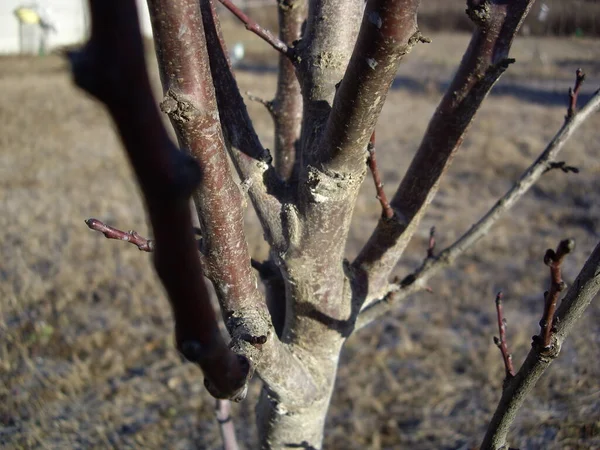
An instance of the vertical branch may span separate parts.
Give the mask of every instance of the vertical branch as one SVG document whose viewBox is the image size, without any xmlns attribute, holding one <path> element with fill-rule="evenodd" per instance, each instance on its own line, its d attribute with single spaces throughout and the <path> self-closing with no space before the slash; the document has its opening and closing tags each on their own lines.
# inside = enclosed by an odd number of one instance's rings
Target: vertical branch
<svg viewBox="0 0 600 450">
<path fill-rule="evenodd" d="M 199 364 L 205 375 L 205 382 L 214 396 L 237 398 L 243 394 L 250 368 L 247 359 L 231 352 L 222 338 L 203 278 L 189 208 L 190 195 L 202 179 L 201 170 L 194 160 L 174 147 L 163 126 L 155 105 L 147 73 L 135 2 L 131 0 L 91 0 L 92 31 L 90 40 L 82 50 L 69 55 L 76 84 L 103 102 L 107 107 L 117 127 L 141 188 L 148 211 L 155 237 L 153 248 L 155 266 L 169 297 L 175 322 L 176 345 L 185 357 Z M 146 248 L 139 235 L 123 233 L 109 227 L 103 227 L 92 219 L 87 225 L 101 230 L 108 237 L 140 241 L 135 244 L 141 249 Z"/>
<path fill-rule="evenodd" d="M 544 348 L 549 348 L 551 344 L 551 335 L 554 324 L 554 317 L 557 306 L 560 293 L 567 287 L 562 278 L 561 267 L 564 257 L 574 250 L 575 244 L 574 240 L 568 239 L 560 242 L 556 250 L 548 249 L 544 257 L 544 262 L 550 269 L 550 277 L 551 281 L 550 290 L 544 293 L 544 312 L 540 324 L 541 329 L 539 337 L 541 344 Z"/>
<path fill-rule="evenodd" d="M 586 262 L 573 284 L 569 289 L 557 311 L 555 329 L 552 335 L 552 342 L 549 348 L 544 348 L 538 340 L 534 340 L 532 347 L 523 364 L 515 376 L 506 382 L 497 408 L 492 418 L 480 449 L 485 450 L 500 450 L 507 447 L 507 437 L 510 428 L 525 400 L 545 371 L 558 356 L 563 342 L 573 328 L 576 321 L 580 319 L 591 302 L 596 296 L 600 290 L 600 244 L 598 244 Z"/>
<path fill-rule="evenodd" d="M 377 193 L 376 197 L 380 202 L 382 209 L 382 216 L 391 219 L 394 213 L 390 206 L 384 191 L 383 186 L 377 164 L 375 153 L 375 130 L 372 134 L 367 148 L 369 156 L 368 155 L 367 163 L 371 172 Z"/>
<path fill-rule="evenodd" d="M 247 192 L 263 228 L 267 242 L 277 248 L 281 248 L 285 242 L 280 217 L 282 202 L 287 194 L 284 184 L 271 164 L 272 160 L 268 150 L 263 148 L 254 129 L 227 58 L 227 51 L 221 35 L 220 25 L 213 0 L 200 0 L 200 4 L 210 66 L 220 118 L 226 145 L 235 167 L 242 181 L 242 185 Z"/>
<path fill-rule="evenodd" d="M 576 79 L 575 83 L 574 88 L 570 88 L 568 93 L 569 97 L 569 104 L 567 114 L 564 121 L 569 121 L 574 115 L 577 109 L 577 105 L 578 97 L 582 85 L 585 79 L 585 75 L 582 69 L 577 69 L 576 74 Z"/>
<path fill-rule="evenodd" d="M 231 406 L 230 401 L 226 400 L 216 399 L 215 412 L 221 434 L 223 445 L 223 450 L 239 450 L 234 425 L 231 414 Z"/>
<path fill-rule="evenodd" d="M 165 0 L 148 0 L 161 76 L 165 96 L 160 108 L 169 115 L 181 146 L 190 152 L 202 169 L 204 177 L 195 193 L 194 197 L 203 235 L 204 271 L 214 285 L 226 326 L 232 338 L 230 346 L 236 353 L 244 355 L 251 364 L 250 375 L 258 367 L 263 380 L 274 383 L 284 392 L 297 388 L 298 384 L 309 390 L 304 370 L 277 338 L 270 319 L 265 300 L 258 289 L 256 276 L 252 269 L 243 227 L 242 199 L 240 190 L 233 180 L 229 167 L 211 71 L 200 6 L 196 0 L 184 0 L 176 2 Z M 276 366 L 274 360 L 285 361 L 285 371 Z M 245 390 L 235 399 L 244 398 Z"/>
<path fill-rule="evenodd" d="M 300 161 L 296 157 L 296 147 L 300 138 L 303 106 L 301 89 L 296 74 L 296 70 L 292 61 L 286 55 L 280 55 L 277 85 L 277 90 L 270 110 L 272 114 L 275 126 L 275 147 L 274 151 L 275 167 L 280 176 L 285 179 L 289 179 L 292 175 L 294 168 Z M 278 0 L 279 38 L 290 47 L 301 38 L 302 25 L 306 16 L 306 0 Z"/>
<path fill-rule="evenodd" d="M 505 366 L 506 380 L 514 377 L 515 373 L 512 360 L 512 356 L 509 351 L 508 348 L 506 336 L 506 319 L 504 318 L 502 300 L 503 296 L 502 292 L 498 292 L 495 302 L 496 306 L 497 318 L 499 333 L 499 337 L 494 337 L 494 342 L 501 352 Z"/>
<path fill-rule="evenodd" d="M 469 0 L 467 12 L 477 26 L 465 55 L 451 84 L 431 120 L 420 146 L 391 202 L 392 207 L 396 214 L 392 220 L 382 218 L 368 241 L 353 264 L 357 268 L 366 272 L 369 277 L 370 296 L 381 296 L 389 275 L 412 237 L 421 218 L 437 191 L 441 177 L 448 168 L 482 102 L 493 86 L 512 61 L 508 57 L 512 41 L 534 0 L 515 0 L 511 2 L 500 0 Z"/>
</svg>

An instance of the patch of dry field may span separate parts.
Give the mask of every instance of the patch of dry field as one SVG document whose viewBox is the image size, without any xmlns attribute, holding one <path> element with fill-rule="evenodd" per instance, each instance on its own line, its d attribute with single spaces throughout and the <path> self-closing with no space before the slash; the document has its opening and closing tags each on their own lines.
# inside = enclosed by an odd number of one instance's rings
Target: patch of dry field
<svg viewBox="0 0 600 450">
<path fill-rule="evenodd" d="M 0 442 L 10 448 L 87 448 L 219 449 L 220 440 L 212 412 L 213 402 L 203 388 L 199 369 L 181 363 L 172 345 L 172 325 L 167 301 L 154 275 L 148 254 L 88 231 L 82 220 L 93 215 L 119 227 L 148 233 L 143 206 L 115 134 L 102 108 L 74 89 L 63 62 L 57 57 L 38 59 L 0 58 L 0 230 Z M 503 373 L 502 361 L 491 337 L 496 333 L 493 298 L 497 289 L 504 289 L 510 344 L 518 365 L 528 350 L 531 335 L 536 334 L 548 272 L 541 260 L 545 250 L 569 235 L 576 239 L 578 248 L 565 265 L 565 280 L 571 282 L 600 236 L 600 117 L 596 116 L 572 139 L 562 157 L 582 170 L 578 176 L 553 171 L 455 267 L 432 280 L 433 293 L 415 296 L 382 321 L 348 339 L 326 431 L 326 449 L 468 449 L 477 445 L 499 398 Z M 564 115 L 564 94 L 578 65 L 589 71 L 588 91 L 599 84 L 599 41 L 520 39 L 513 50 L 519 61 L 485 105 L 398 271 L 399 276 L 418 265 L 424 256 L 428 229 L 437 226 L 439 247 L 450 244 L 505 192 L 560 126 Z M 600 305 L 593 304 L 548 374 L 544 376 L 521 414 L 511 435 L 513 445 L 525 449 L 579 449 L 600 447 Z M 400 180 L 468 38 L 461 35 L 433 35 L 434 44 L 417 48 L 401 69 L 378 126 L 378 156 L 389 195 Z M 275 78 L 261 44 L 244 34 L 251 60 L 238 76 L 242 89 L 267 97 L 273 93 Z M 370 180 L 366 182 L 358 203 L 347 252 L 352 256 L 368 237 L 380 211 Z M 260 385 L 255 382 L 249 399 L 234 408 L 237 431 L 245 448 L 254 448 L 253 407 Z M 258 104 L 248 104 L 264 142 L 269 146 L 272 135 L 267 115 Z M 255 256 L 266 255 L 254 218 L 248 213 L 248 240 Z"/>
</svg>

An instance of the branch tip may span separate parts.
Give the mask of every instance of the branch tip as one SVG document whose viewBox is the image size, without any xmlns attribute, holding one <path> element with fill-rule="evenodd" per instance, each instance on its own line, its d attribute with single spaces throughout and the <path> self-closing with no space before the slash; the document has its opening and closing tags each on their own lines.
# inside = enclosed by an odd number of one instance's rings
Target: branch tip
<svg viewBox="0 0 600 450">
<path fill-rule="evenodd" d="M 367 163 L 372 175 L 376 190 L 376 197 L 380 202 L 382 209 L 382 218 L 390 219 L 395 215 L 390 205 L 383 189 L 383 184 L 380 175 L 375 154 L 375 132 L 374 130 L 367 146 L 368 155 Z"/>
<path fill-rule="evenodd" d="M 581 68 L 576 69 L 576 77 L 575 84 L 573 88 L 569 88 L 568 93 L 569 102 L 567 111 L 567 115 L 565 117 L 565 121 L 570 121 L 575 114 L 577 109 L 577 104 L 578 98 L 582 85 L 585 80 L 585 74 Z"/>
<path fill-rule="evenodd" d="M 499 333 L 499 337 L 494 336 L 494 344 L 500 349 L 504 363 L 506 376 L 507 380 L 515 376 L 515 372 L 512 360 L 512 356 L 509 351 L 506 337 L 507 321 L 504 317 L 503 312 L 503 304 L 502 306 L 503 295 L 502 291 L 499 291 L 496 296 L 495 300 Z"/>
<path fill-rule="evenodd" d="M 247 15 L 237 6 L 230 0 L 219 0 L 221 4 L 222 4 L 231 12 L 245 25 L 246 29 L 252 32 L 261 38 L 267 43 L 282 54 L 286 56 L 293 62 L 295 62 L 296 58 L 295 52 L 293 48 L 288 46 L 280 39 L 273 35 L 273 33 L 261 26 Z"/>
<path fill-rule="evenodd" d="M 540 334 L 534 342 L 539 343 L 545 349 L 550 348 L 552 332 L 554 325 L 554 318 L 560 293 L 566 289 L 566 284 L 562 279 L 562 263 L 565 257 L 575 249 L 575 241 L 572 239 L 565 239 L 560 242 L 555 250 L 551 249 L 547 250 L 544 256 L 544 264 L 550 268 L 550 275 L 551 281 L 550 286 L 550 290 L 544 293 L 544 311 L 540 323 Z"/>
</svg>

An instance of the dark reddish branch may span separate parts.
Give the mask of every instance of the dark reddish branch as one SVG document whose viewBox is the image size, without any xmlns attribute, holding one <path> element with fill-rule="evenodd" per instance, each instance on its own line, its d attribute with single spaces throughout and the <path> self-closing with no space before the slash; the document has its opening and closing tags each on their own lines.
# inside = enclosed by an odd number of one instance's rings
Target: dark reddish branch
<svg viewBox="0 0 600 450">
<path fill-rule="evenodd" d="M 502 301 L 503 295 L 501 291 L 497 295 L 495 300 L 499 333 L 499 338 L 494 336 L 494 342 L 501 352 L 503 358 L 505 369 L 507 379 L 515 376 L 515 372 L 512 360 L 512 357 L 508 349 L 506 334 L 506 320 L 503 314 L 503 306 Z"/>
<path fill-rule="evenodd" d="M 562 280 L 561 267 L 562 263 L 565 256 L 573 251 L 575 246 L 575 241 L 571 239 L 567 239 L 560 242 L 556 250 L 548 249 L 544 257 L 544 262 L 550 269 L 550 277 L 551 281 L 550 290 L 544 293 L 544 310 L 542 318 L 540 322 L 540 332 L 539 339 L 543 348 L 549 348 L 551 345 L 551 339 L 554 323 L 554 318 L 560 294 L 566 287 L 566 283 Z"/>
<path fill-rule="evenodd" d="M 382 216 L 388 219 L 392 218 L 394 213 L 389 204 L 387 198 L 383 189 L 383 185 L 378 168 L 375 153 L 375 131 L 373 131 L 367 149 L 369 155 L 367 159 L 367 162 L 373 178 L 377 194 L 376 198 L 379 200 L 382 208 Z"/>
<path fill-rule="evenodd" d="M 577 102 L 581 87 L 585 79 L 585 75 L 582 69 L 577 69 L 576 74 L 576 79 L 575 83 L 574 88 L 569 88 L 569 104 L 567 114 L 564 120 L 570 120 L 574 115 L 577 109 Z"/>
<path fill-rule="evenodd" d="M 228 151 L 239 175 L 248 189 L 248 194 L 263 228 L 267 242 L 275 247 L 283 246 L 283 234 L 279 220 L 282 200 L 286 197 L 286 187 L 271 164 L 272 159 L 268 150 L 264 149 L 256 134 L 234 76 L 227 60 L 227 51 L 221 32 L 215 6 L 212 0 L 200 0 L 200 6 L 208 53 L 207 59 L 210 63 L 210 67 L 221 125 Z"/>
<path fill-rule="evenodd" d="M 371 286 L 376 290 L 387 283 L 388 276 L 402 254 L 424 212 L 436 193 L 442 176 L 448 168 L 483 100 L 512 60 L 507 58 L 513 39 L 534 0 L 470 2 L 469 14 L 477 24 L 469 46 L 450 86 L 432 118 L 420 146 L 391 202 L 399 220 L 380 220 L 377 227 L 353 264 L 369 273 Z"/>
<path fill-rule="evenodd" d="M 298 173 L 300 160 L 296 155 L 296 149 L 299 138 L 300 139 L 303 105 L 301 89 L 296 74 L 296 70 L 292 61 L 286 55 L 280 54 L 276 94 L 274 99 L 271 103 L 271 111 L 275 127 L 274 157 L 276 170 L 282 178 L 287 180 L 291 178 L 293 173 Z M 290 47 L 301 38 L 302 25 L 306 15 L 306 0 L 279 0 L 278 4 L 279 38 Z"/>
<path fill-rule="evenodd" d="M 315 392 L 312 380 L 307 378 L 305 370 L 277 337 L 270 319 L 265 300 L 258 289 L 256 275 L 250 264 L 250 257 L 244 233 L 242 194 L 233 180 L 227 155 L 227 145 L 220 126 L 225 127 L 228 142 L 253 142 L 254 134 L 246 133 L 245 108 L 237 116 L 228 102 L 228 108 L 218 111 L 215 90 L 225 89 L 218 78 L 212 76 L 213 58 L 222 49 L 214 26 L 204 28 L 204 21 L 212 17 L 208 1 L 184 0 L 174 2 L 167 0 L 148 0 L 161 77 L 166 97 L 161 106 L 168 113 L 182 147 L 188 149 L 203 170 L 204 178 L 195 193 L 195 202 L 202 230 L 205 271 L 215 288 L 226 326 L 232 338 L 230 345 L 235 352 L 246 357 L 251 364 L 251 373 L 256 368 L 264 382 L 275 387 L 282 396 L 300 389 L 308 395 Z M 243 180 L 250 194 L 254 188 L 270 189 L 266 181 L 274 170 L 263 160 L 249 159 L 244 161 L 238 148 L 232 155 L 235 164 L 238 155 L 243 164 L 250 160 L 263 176 Z M 279 221 L 279 210 L 275 208 L 269 211 L 271 215 L 260 219 L 276 225 Z M 249 342 L 253 336 L 267 336 L 266 344 L 256 346 Z M 250 152 L 260 151 L 260 146 L 242 150 Z M 217 41 L 207 42 L 207 36 Z M 211 48 L 211 58 L 208 53 L 207 46 Z M 230 399 L 240 400 L 241 395 Z M 228 69 L 226 59 L 223 65 Z"/>
<path fill-rule="evenodd" d="M 282 41 L 275 36 L 268 30 L 262 27 L 248 16 L 232 2 L 229 0 L 219 0 L 221 4 L 222 4 L 238 18 L 245 25 L 246 29 L 252 32 L 261 38 L 275 49 L 289 58 L 293 58 L 293 50 Z"/>
<path fill-rule="evenodd" d="M 423 40 L 417 28 L 417 9 L 421 0 L 370 0 L 367 4 L 356 45 L 342 81 L 337 91 L 328 120 L 320 153 L 315 156 L 326 170 L 345 173 L 360 173 L 364 170 L 365 150 L 390 87 L 396 75 L 398 67 L 403 56 L 408 53 L 416 42 Z"/>
<path fill-rule="evenodd" d="M 90 2 L 92 29 L 90 40 L 82 50 L 69 54 L 76 84 L 105 103 L 117 127 L 141 188 L 149 214 L 155 238 L 154 263 L 169 297 L 174 316 L 177 347 L 185 356 L 200 365 L 213 392 L 226 397 L 235 396 L 243 389 L 249 370 L 249 362 L 231 351 L 222 338 L 202 275 L 189 207 L 189 197 L 202 178 L 200 168 L 188 155 L 177 150 L 167 135 L 155 105 L 147 73 L 135 2 L 131 0 L 97 0 Z"/>
<path fill-rule="evenodd" d="M 137 246 L 140 251 L 153 252 L 155 247 L 154 241 L 143 237 L 133 230 L 125 232 L 105 224 L 97 219 L 91 218 L 84 221 L 90 229 L 103 233 L 106 238 L 124 241 Z"/>
</svg>

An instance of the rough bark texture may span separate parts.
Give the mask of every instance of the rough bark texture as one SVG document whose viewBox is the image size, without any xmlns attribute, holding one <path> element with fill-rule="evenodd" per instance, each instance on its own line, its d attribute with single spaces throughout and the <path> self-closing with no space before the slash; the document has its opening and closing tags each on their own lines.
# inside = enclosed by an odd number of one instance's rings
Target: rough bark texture
<svg viewBox="0 0 600 450">
<path fill-rule="evenodd" d="M 271 106 L 271 111 L 275 126 L 275 147 L 274 152 L 276 171 L 285 179 L 289 179 L 299 168 L 299 163 L 296 159 L 296 148 L 299 143 L 301 130 L 303 101 L 300 87 L 292 60 L 284 55 L 280 55 L 276 94 Z M 279 0 L 278 4 L 279 38 L 290 47 L 301 38 L 302 26 L 306 16 L 306 0 Z"/>
<path fill-rule="evenodd" d="M 389 275 L 412 237 L 421 218 L 437 191 L 440 179 L 448 168 L 482 102 L 511 61 L 507 58 L 513 39 L 534 0 L 519 0 L 508 2 L 500 0 L 490 1 L 472 1 L 468 2 L 468 14 L 477 26 L 465 55 L 451 84 L 432 118 L 418 151 L 391 202 L 396 214 L 392 220 L 381 219 L 376 229 L 354 263 L 354 267 L 366 273 L 369 279 L 369 299 L 382 298 L 387 285 Z"/>
<path fill-rule="evenodd" d="M 388 277 L 416 228 L 485 96 L 508 65 L 511 42 L 534 0 L 468 1 L 468 13 L 478 26 L 455 78 L 432 119 L 418 152 L 393 198 L 370 239 L 352 266 L 343 257 L 356 197 L 367 170 L 367 146 L 401 59 L 421 38 L 417 25 L 418 0 L 310 0 L 305 35 L 300 36 L 305 7 L 301 0 L 279 1 L 280 39 L 255 24 L 253 29 L 281 53 L 277 95 L 271 106 L 276 128 L 275 164 L 256 136 L 227 57 L 213 0 L 148 0 L 164 92 L 161 109 L 169 115 L 183 153 L 176 150 L 165 135 L 150 94 L 133 2 L 91 0 L 94 19 L 104 19 L 98 39 L 105 39 L 119 58 L 103 61 L 117 68 L 90 86 L 109 98 L 113 89 L 130 90 L 132 108 L 128 111 L 125 93 L 117 106 L 103 98 L 117 123 L 146 199 L 155 235 L 157 268 L 170 296 L 176 322 L 178 345 L 184 354 L 202 365 L 210 392 L 218 397 L 242 400 L 248 379 L 256 371 L 264 383 L 256 414 L 261 448 L 321 448 L 325 419 L 334 385 L 341 348 L 349 334 L 386 312 L 404 297 L 423 288 L 427 278 L 459 257 L 547 170 L 566 139 L 599 106 L 599 94 L 579 113 L 571 113 L 555 139 L 515 186 L 478 224 L 436 258 L 432 245 L 423 267 L 397 284 L 389 284 Z M 555 334 L 556 349 L 598 286 L 598 248 L 558 312 L 561 322 Z M 536 350 L 505 391 L 513 392 L 503 409 L 511 413 L 493 421 L 492 446 L 504 442 L 509 424 L 529 384 L 541 374 L 549 358 Z M 244 197 L 247 193 L 258 216 L 271 249 L 270 261 L 252 264 L 243 228 Z M 228 347 L 220 337 L 201 274 L 213 283 L 231 340 Z M 197 253 L 187 201 L 192 191 L 202 232 L 201 259 Z M 230 170 L 229 159 L 243 182 L 238 187 Z M 133 47 L 116 36 L 122 25 Z M 250 23 L 232 2 L 226 2 L 235 15 Z M 266 297 L 258 290 L 256 270 L 265 284 Z"/>
</svg>

